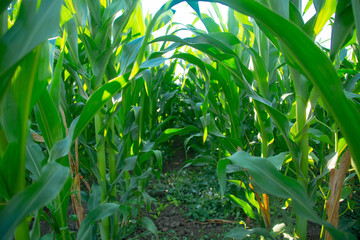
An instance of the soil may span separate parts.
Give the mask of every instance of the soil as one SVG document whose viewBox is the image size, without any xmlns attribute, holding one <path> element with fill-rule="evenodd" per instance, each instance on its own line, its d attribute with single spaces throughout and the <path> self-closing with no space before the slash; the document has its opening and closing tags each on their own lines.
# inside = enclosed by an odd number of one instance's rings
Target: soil
<svg viewBox="0 0 360 240">
<path fill-rule="evenodd" d="M 307 231 L 307 240 L 316 240 L 320 239 L 321 227 L 320 225 L 312 223 L 313 222 L 308 222 Z"/>
<path fill-rule="evenodd" d="M 235 225 L 230 221 L 217 220 L 213 219 L 206 222 L 198 222 L 187 219 L 184 215 L 185 209 L 180 206 L 169 205 L 161 213 L 158 218 L 153 220 L 159 232 L 159 239 L 191 239 L 195 240 L 202 239 L 223 239 L 224 234 Z M 143 236 L 141 237 L 136 237 L 136 239 L 146 240 L 147 239 L 151 239 L 154 237 L 151 235 L 145 235 L 142 229 L 134 234 L 135 236 Z"/>
</svg>

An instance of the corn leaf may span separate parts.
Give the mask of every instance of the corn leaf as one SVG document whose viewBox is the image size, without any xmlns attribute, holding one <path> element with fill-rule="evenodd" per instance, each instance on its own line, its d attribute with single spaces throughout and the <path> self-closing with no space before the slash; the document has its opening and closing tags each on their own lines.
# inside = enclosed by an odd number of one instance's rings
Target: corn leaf
<svg viewBox="0 0 360 240">
<path fill-rule="evenodd" d="M 0 219 L 3 219 L 0 223 L 0 232 L 2 239 L 11 239 L 13 233 L 17 225 L 26 217 L 48 203 L 56 197 L 66 180 L 69 174 L 69 169 L 57 163 L 48 163 L 43 169 L 40 177 L 38 181 L 13 197 L 8 203 L 5 208 L 0 211 Z"/>
<path fill-rule="evenodd" d="M 64 38 L 63 41 L 66 41 L 66 45 L 69 52 L 70 61 L 74 66 L 78 67 L 80 63 L 79 57 L 78 54 L 78 33 L 76 24 L 74 19 L 71 19 L 65 23 L 65 31 L 67 36 L 65 40 Z M 61 54 L 58 59 L 58 64 L 56 65 L 60 64 L 59 68 L 61 65 L 62 67 L 61 58 Z M 85 41 L 82 42 L 86 43 Z M 96 49 L 95 46 L 94 49 Z M 88 56 L 91 57 L 91 56 L 92 55 Z"/>
<path fill-rule="evenodd" d="M 39 99 L 36 107 L 35 108 L 36 119 L 37 119 L 42 135 L 49 150 L 51 150 L 54 144 L 59 141 L 64 137 L 62 121 L 60 119 L 59 112 L 56 107 L 48 91 L 44 89 L 43 93 Z"/>
<path fill-rule="evenodd" d="M 226 187 L 226 168 L 229 163 L 230 163 L 229 159 L 222 159 L 218 161 L 217 171 L 218 179 L 220 187 L 220 192 L 221 196 L 224 196 Z"/>
<path fill-rule="evenodd" d="M 39 96 L 38 92 L 42 89 L 34 89 L 34 86 L 42 85 L 41 82 L 46 81 L 48 76 L 46 69 L 48 69 L 49 64 L 48 59 L 43 56 L 48 56 L 48 47 L 46 43 L 38 47 L 24 58 L 20 64 L 20 67 L 13 79 L 13 83 L 5 97 L 2 107 L 2 112 L 1 117 L 2 125 L 7 127 L 3 129 L 9 144 L 6 149 L 1 162 L 1 171 L 3 179 L 6 182 L 10 195 L 22 190 L 25 186 L 25 167 L 26 145 L 26 141 L 28 134 L 28 117 L 31 110 L 33 101 L 35 101 L 34 96 Z"/>
<path fill-rule="evenodd" d="M 57 29 L 59 21 L 60 9 L 62 4 L 61 0 L 57 1 L 47 0 L 41 1 L 41 6 L 37 9 L 36 2 L 34 5 L 31 0 L 24 0 L 22 3 L 18 18 L 13 27 L 4 34 L 0 39 L 0 74 L 1 78 L 9 70 L 20 60 L 41 43 L 48 39 Z M 4 92 L 7 88 L 8 84 L 10 84 L 10 78 L 6 78 L 6 81 L 1 81 L 0 88 L 0 99 L 3 99 Z"/>
<path fill-rule="evenodd" d="M 250 205 L 246 202 L 239 198 L 231 194 L 227 196 L 231 201 L 240 206 L 244 211 L 246 215 L 254 219 L 256 219 L 255 213 L 254 212 Z"/>
<path fill-rule="evenodd" d="M 143 217 L 141 220 L 141 222 L 142 226 L 148 230 L 155 235 L 156 239 L 159 239 L 158 234 L 157 228 L 156 227 L 154 223 L 151 219 L 147 217 Z"/>
<path fill-rule="evenodd" d="M 119 205 L 112 203 L 105 203 L 98 206 L 88 214 L 82 222 L 79 229 L 77 237 L 78 240 L 86 240 L 91 238 L 91 236 L 92 226 L 99 220 L 108 217 L 112 215 L 119 209 Z"/>
<path fill-rule="evenodd" d="M 91 38 L 94 39 L 101 25 L 101 12 L 100 1 L 94 0 L 86 0 L 86 4 L 88 9 L 88 17 L 90 21 L 89 22 L 89 29 L 91 34 Z"/>
<path fill-rule="evenodd" d="M 327 222 L 323 221 L 315 212 L 312 208 L 313 204 L 304 187 L 294 179 L 280 174 L 274 166 L 268 159 L 251 156 L 247 152 L 239 151 L 227 158 L 234 164 L 247 170 L 253 179 L 255 184 L 255 188 L 264 192 L 283 198 L 291 198 L 295 208 L 295 212 L 299 215 L 314 222 L 325 226 L 325 227 L 336 239 L 340 238 L 349 239 L 356 239 L 353 235 L 339 231 L 333 226 Z"/>
<path fill-rule="evenodd" d="M 34 176 L 35 180 L 38 180 L 41 175 L 41 168 L 42 170 L 41 162 L 46 159 L 44 154 L 41 149 L 39 145 L 34 142 L 32 138 L 32 134 L 30 133 L 27 138 L 26 147 L 26 159 L 25 166 Z"/>
<path fill-rule="evenodd" d="M 2 2 L 1 0 L 0 7 L 0 13 L 4 12 L 8 7 L 12 0 L 3 0 Z"/>
<path fill-rule="evenodd" d="M 160 136 L 156 141 L 155 143 L 156 145 L 167 141 L 172 137 L 176 135 L 183 135 L 192 132 L 199 132 L 200 130 L 194 126 L 193 126 L 190 125 L 180 129 L 166 129 Z"/>
<path fill-rule="evenodd" d="M 263 236 L 270 239 L 274 239 L 271 235 L 267 229 L 263 228 L 254 228 L 250 229 L 240 228 L 239 227 L 233 229 L 225 235 L 225 238 L 229 238 L 233 239 L 240 240 L 244 239 L 251 235 L 258 235 Z"/>
<path fill-rule="evenodd" d="M 61 75 L 63 65 L 64 55 L 64 51 L 61 51 L 55 69 L 52 82 L 51 83 L 51 87 L 50 94 L 56 108 L 57 106 L 57 109 L 60 105 L 60 101 L 61 85 L 62 78 Z"/>
<path fill-rule="evenodd" d="M 122 55 L 121 53 L 120 62 L 120 73 L 123 74 L 126 72 L 127 72 L 127 68 L 135 61 L 137 52 L 138 52 L 140 48 L 143 43 L 143 39 L 144 38 L 140 37 L 123 46 Z"/>
<path fill-rule="evenodd" d="M 221 32 L 220 26 L 208 15 L 204 13 L 200 13 L 200 18 L 204 25 L 205 25 L 206 29 L 209 33 Z"/>
<path fill-rule="evenodd" d="M 352 5 L 353 11 L 355 22 L 356 27 L 357 31 L 356 32 L 357 36 L 358 44 L 360 43 L 360 17 L 358 13 L 360 12 L 360 1 L 358 0 L 352 0 Z"/>
<path fill-rule="evenodd" d="M 94 117 L 97 112 L 104 106 L 109 99 L 120 90 L 128 84 L 124 76 L 120 76 L 105 84 L 96 91 L 91 96 L 84 107 L 80 116 L 73 121 L 69 129 L 69 133 L 67 137 L 60 141 L 55 144 L 51 150 L 50 154 L 49 161 L 53 161 L 59 158 L 67 155 L 70 149 L 72 142 L 77 138 L 78 138 L 82 131 L 87 125 Z"/>
<path fill-rule="evenodd" d="M 335 21 L 332 28 L 331 37 L 331 41 L 330 56 L 331 60 L 335 60 L 335 56 L 338 52 L 344 45 L 346 42 L 350 40 L 353 33 L 354 25 L 355 24 L 354 19 L 353 11 L 350 0 L 346 1 L 341 1 L 337 6 L 336 12 Z"/>
<path fill-rule="evenodd" d="M 324 3 L 323 7 L 321 9 L 317 14 L 317 17 L 314 28 L 314 35 L 317 36 L 323 28 L 327 22 L 330 18 L 335 12 L 337 4 L 337 1 L 335 0 L 325 0 Z"/>
<path fill-rule="evenodd" d="M 84 28 L 86 24 L 86 22 L 88 15 L 87 5 L 86 4 L 86 0 L 77 0 L 75 1 L 65 0 L 65 3 L 67 3 L 67 5 L 71 10 L 72 14 L 76 16 L 75 17 L 80 27 Z M 71 5 L 72 7 L 70 7 Z M 73 6 L 72 5 L 73 3 Z"/>
</svg>

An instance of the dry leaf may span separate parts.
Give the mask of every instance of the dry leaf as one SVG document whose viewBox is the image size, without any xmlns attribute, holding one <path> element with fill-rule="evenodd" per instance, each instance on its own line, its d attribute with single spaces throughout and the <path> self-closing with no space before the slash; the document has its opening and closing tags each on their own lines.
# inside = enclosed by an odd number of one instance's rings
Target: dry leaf
<svg viewBox="0 0 360 240">
<path fill-rule="evenodd" d="M 341 191 L 346 174 L 350 166 L 351 160 L 351 155 L 348 149 L 342 156 L 338 165 L 338 169 L 332 169 L 330 172 L 329 186 L 331 191 L 330 197 L 326 203 L 326 210 L 328 218 L 328 222 L 329 222 L 336 227 L 338 226 L 339 214 L 339 207 L 340 203 L 339 203 Z M 333 239 L 327 231 L 325 235 L 325 240 L 331 240 Z"/>
</svg>

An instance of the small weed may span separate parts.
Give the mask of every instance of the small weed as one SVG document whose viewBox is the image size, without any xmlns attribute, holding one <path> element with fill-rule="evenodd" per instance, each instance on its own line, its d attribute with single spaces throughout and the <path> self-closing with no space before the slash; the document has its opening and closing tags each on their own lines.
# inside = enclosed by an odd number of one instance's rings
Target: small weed
<svg viewBox="0 0 360 240">
<path fill-rule="evenodd" d="M 196 221 L 205 221 L 208 219 L 219 219 L 234 218 L 239 215 L 238 213 L 239 209 L 226 198 L 220 196 L 216 171 L 214 168 L 205 166 L 201 168 L 194 168 L 184 169 L 179 172 L 170 172 L 164 174 L 164 181 L 161 182 L 154 185 L 153 189 L 149 190 L 150 194 L 156 195 L 159 189 L 163 189 L 165 193 L 165 199 L 176 206 L 185 206 L 185 216 Z M 157 206 L 157 212 L 161 212 L 167 205 L 161 204 Z"/>
</svg>

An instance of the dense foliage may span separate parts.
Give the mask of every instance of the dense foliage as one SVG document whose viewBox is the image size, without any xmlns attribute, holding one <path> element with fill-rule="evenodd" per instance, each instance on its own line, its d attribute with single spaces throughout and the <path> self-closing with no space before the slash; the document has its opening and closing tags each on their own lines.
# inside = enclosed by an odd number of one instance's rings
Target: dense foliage
<svg viewBox="0 0 360 240">
<path fill-rule="evenodd" d="M 156 193 L 164 191 L 170 204 L 183 203 L 190 209 L 188 217 L 201 221 L 209 217 L 234 217 L 240 224 L 227 233 L 226 238 L 244 239 L 248 235 L 265 239 L 306 239 L 308 221 L 322 226 L 321 239 L 355 239 L 360 229 L 355 227 L 342 228 L 339 219 L 351 212 L 357 227 L 359 212 L 360 127 L 360 67 L 359 63 L 360 15 L 360 0 L 308 0 L 305 11 L 313 4 L 317 13 L 305 23 L 300 0 L 209 0 L 216 17 L 200 11 L 198 0 L 185 1 L 193 8 L 196 20 L 202 23 L 206 30 L 173 22 L 173 7 L 184 0 L 170 0 L 153 16 L 143 16 L 140 0 L 2 0 L 0 7 L 0 239 L 128 239 L 140 226 L 158 238 L 159 234 L 152 219 L 144 213 L 150 211 Z M 174 181 L 175 187 L 166 190 L 164 167 L 179 146 L 184 147 L 186 160 Z M 330 21 L 331 25 L 331 45 L 329 50 L 315 41 L 320 32 Z M 182 170 L 191 166 L 202 169 L 203 178 L 193 178 L 193 173 Z M 50 225 L 51 231 L 44 236 L 39 232 L 44 221 Z M 230 7 L 227 16 L 222 16 L 216 2 Z M 244 226 L 251 218 L 258 226 L 249 229 Z M 75 229 L 68 228 L 71 220 L 78 222 Z M 184 31 L 191 33 L 191 37 L 181 37 Z M 158 202 L 157 209 L 164 209 Z"/>
</svg>

